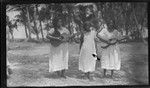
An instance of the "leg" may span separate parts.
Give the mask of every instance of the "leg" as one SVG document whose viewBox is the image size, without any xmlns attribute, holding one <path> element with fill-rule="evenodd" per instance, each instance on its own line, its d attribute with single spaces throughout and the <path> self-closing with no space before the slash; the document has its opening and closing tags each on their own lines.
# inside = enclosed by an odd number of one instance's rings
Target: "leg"
<svg viewBox="0 0 150 88">
<path fill-rule="evenodd" d="M 56 71 L 57 75 L 60 76 L 60 71 Z"/>
<path fill-rule="evenodd" d="M 114 70 L 111 70 L 111 78 L 113 76 Z"/>
<path fill-rule="evenodd" d="M 66 78 L 65 73 L 65 69 L 61 70 L 61 77 Z"/>
<path fill-rule="evenodd" d="M 82 79 L 86 79 L 87 77 L 87 73 L 86 71 L 82 77 Z"/>
<path fill-rule="evenodd" d="M 87 78 L 90 79 L 90 72 L 87 72 Z"/>
<path fill-rule="evenodd" d="M 106 69 L 104 69 L 104 77 L 106 77 Z"/>
<path fill-rule="evenodd" d="M 93 77 L 90 76 L 90 72 L 87 72 L 87 78 L 92 81 L 93 79 L 94 81 Z"/>
<path fill-rule="evenodd" d="M 11 68 L 8 66 L 7 67 L 7 78 L 10 78 L 10 75 L 13 73 Z"/>
</svg>

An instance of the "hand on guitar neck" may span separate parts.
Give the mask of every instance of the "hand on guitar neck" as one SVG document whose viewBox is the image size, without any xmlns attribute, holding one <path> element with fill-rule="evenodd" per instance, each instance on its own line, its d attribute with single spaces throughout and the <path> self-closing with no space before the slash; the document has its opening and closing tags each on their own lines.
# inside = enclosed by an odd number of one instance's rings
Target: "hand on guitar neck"
<svg viewBox="0 0 150 88">
<path fill-rule="evenodd" d="M 67 42 L 71 39 L 81 34 L 82 33 L 76 33 L 72 35 L 71 35 L 64 33 L 61 35 L 63 38 L 63 40 L 61 41 Z"/>
<path fill-rule="evenodd" d="M 111 39 L 108 41 L 106 46 L 100 46 L 104 49 L 112 45 L 116 45 L 114 44 L 119 43 L 123 40 L 129 37 L 130 36 L 123 36 L 118 39 L 116 38 Z"/>
</svg>

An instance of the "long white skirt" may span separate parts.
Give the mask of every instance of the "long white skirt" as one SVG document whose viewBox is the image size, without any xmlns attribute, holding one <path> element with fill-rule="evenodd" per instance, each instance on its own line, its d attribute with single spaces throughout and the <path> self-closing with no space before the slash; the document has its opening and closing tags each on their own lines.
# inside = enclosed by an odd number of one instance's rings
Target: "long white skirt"
<svg viewBox="0 0 150 88">
<path fill-rule="evenodd" d="M 58 70 L 68 69 L 68 60 L 69 56 L 68 47 L 68 43 L 62 43 L 61 45 L 57 47 L 52 47 L 54 46 L 50 45 L 50 50 L 49 65 L 49 72 L 60 71 Z"/>
<path fill-rule="evenodd" d="M 118 45 L 115 45 L 111 46 L 105 49 L 104 48 L 102 52 L 101 63 L 101 68 L 105 69 L 114 70 L 120 70 L 121 65 L 121 61 L 119 53 L 120 53 L 120 51 Z"/>
<path fill-rule="evenodd" d="M 79 70 L 83 71 L 84 72 L 91 72 L 95 71 L 96 59 L 96 58 L 92 56 L 92 54 L 96 54 L 96 50 L 95 49 L 93 50 L 90 46 L 88 47 L 84 47 L 84 44 L 83 47 L 81 49 L 79 60 Z"/>
</svg>

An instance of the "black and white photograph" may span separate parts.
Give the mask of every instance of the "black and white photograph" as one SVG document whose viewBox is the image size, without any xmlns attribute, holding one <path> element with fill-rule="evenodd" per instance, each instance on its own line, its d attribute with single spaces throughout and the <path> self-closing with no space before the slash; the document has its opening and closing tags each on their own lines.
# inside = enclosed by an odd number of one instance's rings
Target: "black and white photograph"
<svg viewBox="0 0 150 88">
<path fill-rule="evenodd" d="M 50 87 L 83 86 L 96 86 L 131 85 L 149 85 L 149 78 L 148 45 L 148 2 L 102 2 L 89 2 L 55 3 L 47 3 L 15 4 L 7 4 L 5 10 L 6 8 L 6 76 L 7 87 L 31 87 Z"/>
</svg>

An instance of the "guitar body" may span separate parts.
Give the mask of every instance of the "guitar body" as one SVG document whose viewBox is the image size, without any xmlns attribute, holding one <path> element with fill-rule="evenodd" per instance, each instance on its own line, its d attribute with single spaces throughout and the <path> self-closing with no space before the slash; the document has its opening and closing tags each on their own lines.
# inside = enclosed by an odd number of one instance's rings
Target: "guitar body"
<svg viewBox="0 0 150 88">
<path fill-rule="evenodd" d="M 63 42 L 60 40 L 51 38 L 50 41 L 52 46 L 57 47 Z"/>
<path fill-rule="evenodd" d="M 129 36 L 124 36 L 118 39 L 114 38 L 109 40 L 110 41 L 109 44 L 105 43 L 101 46 L 103 49 L 104 49 L 112 45 L 114 45 L 121 42 L 123 40 L 127 38 Z"/>
<path fill-rule="evenodd" d="M 52 46 L 57 47 L 62 43 L 62 39 L 63 39 L 58 31 L 54 32 L 53 34 L 49 34 L 45 37 L 48 39 L 49 39 Z"/>
<path fill-rule="evenodd" d="M 61 37 L 63 37 L 62 41 L 67 42 L 68 42 L 70 37 L 69 34 L 65 33 L 63 33 L 62 32 Z"/>
<path fill-rule="evenodd" d="M 101 41 L 100 44 L 101 47 L 104 47 L 108 45 L 107 43 Z"/>
</svg>

